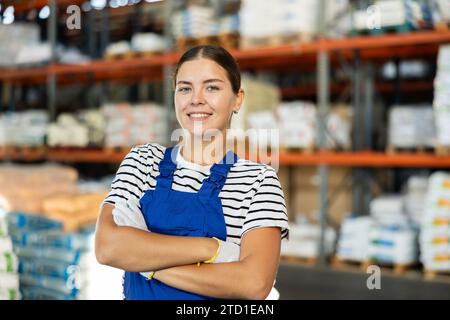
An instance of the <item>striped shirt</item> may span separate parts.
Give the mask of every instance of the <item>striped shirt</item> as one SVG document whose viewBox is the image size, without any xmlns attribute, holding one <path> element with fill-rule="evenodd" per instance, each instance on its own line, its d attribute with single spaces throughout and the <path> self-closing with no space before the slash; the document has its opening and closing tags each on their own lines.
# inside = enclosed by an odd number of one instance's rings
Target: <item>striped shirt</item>
<svg viewBox="0 0 450 320">
<path fill-rule="evenodd" d="M 223 188 L 219 194 L 223 209 L 227 232 L 227 240 L 239 244 L 244 234 L 250 230 L 262 227 L 281 227 L 281 239 L 288 238 L 289 229 L 286 206 L 282 189 L 275 171 L 270 166 L 243 159 L 239 159 L 231 168 Z M 134 147 L 123 160 L 111 185 L 111 190 L 103 202 L 113 204 L 131 199 L 139 201 L 147 190 L 154 190 L 156 186 L 156 178 L 159 174 L 159 163 L 164 155 L 165 147 L 158 144 L 151 143 Z M 198 192 L 201 187 L 203 180 L 209 176 L 211 166 L 204 166 L 185 161 L 179 152 L 176 159 L 177 167 L 171 189 L 183 192 Z"/>
</svg>

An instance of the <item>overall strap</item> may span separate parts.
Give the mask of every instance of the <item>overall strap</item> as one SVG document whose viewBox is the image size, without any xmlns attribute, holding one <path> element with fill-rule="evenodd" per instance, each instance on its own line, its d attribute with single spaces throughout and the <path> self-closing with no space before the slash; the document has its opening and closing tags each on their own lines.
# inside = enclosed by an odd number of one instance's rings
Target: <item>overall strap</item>
<svg viewBox="0 0 450 320">
<path fill-rule="evenodd" d="M 173 175 L 177 167 L 176 162 L 172 158 L 176 156 L 177 148 L 179 147 L 168 147 L 165 151 L 163 160 L 159 164 L 159 168 L 160 174 L 156 178 L 156 183 L 157 188 L 162 187 L 170 190 L 172 185 L 173 179 Z"/>
<path fill-rule="evenodd" d="M 199 191 L 199 196 L 201 200 L 208 201 L 211 197 L 216 196 L 219 194 L 225 184 L 227 175 L 231 168 L 238 160 L 237 155 L 230 151 L 229 151 L 220 162 L 216 163 L 211 167 L 210 172 L 210 176 L 204 180 L 201 188 Z"/>
</svg>

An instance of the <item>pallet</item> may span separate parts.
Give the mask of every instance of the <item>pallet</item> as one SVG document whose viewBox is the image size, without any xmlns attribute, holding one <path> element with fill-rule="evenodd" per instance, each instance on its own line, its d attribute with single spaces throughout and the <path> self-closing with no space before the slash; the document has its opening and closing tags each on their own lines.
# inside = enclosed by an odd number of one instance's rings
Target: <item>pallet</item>
<svg viewBox="0 0 450 320">
<path fill-rule="evenodd" d="M 408 23 L 404 23 L 404 24 L 393 26 L 382 27 L 378 28 L 361 30 L 355 30 L 351 31 L 351 35 L 354 36 L 358 36 L 371 35 L 373 36 L 397 33 L 403 34 L 413 32 L 415 29 L 412 25 Z"/>
<path fill-rule="evenodd" d="M 136 51 L 129 51 L 129 52 L 118 54 L 106 54 L 104 58 L 109 61 L 120 60 L 124 60 L 138 58 L 154 57 L 155 56 L 160 55 L 164 52 L 160 51 L 144 51 L 140 52 Z"/>
<path fill-rule="evenodd" d="M 314 154 L 316 151 L 317 153 L 317 147 L 313 145 L 302 147 L 290 147 L 281 145 L 279 148 L 279 152 L 282 153 L 293 153 L 310 154 Z"/>
<path fill-rule="evenodd" d="M 239 34 L 235 33 L 226 33 L 222 34 L 209 36 L 206 36 L 197 38 L 181 37 L 176 40 L 176 47 L 178 51 L 184 52 L 193 47 L 201 45 L 216 45 L 221 46 L 228 49 L 236 49 L 239 47 L 239 43 L 240 39 Z"/>
<path fill-rule="evenodd" d="M 106 153 L 112 154 L 117 153 L 129 153 L 132 147 L 133 146 L 117 146 L 115 147 L 104 147 L 103 150 Z"/>
<path fill-rule="evenodd" d="M 436 145 L 435 148 L 435 154 L 439 156 L 450 156 L 450 146 Z"/>
<path fill-rule="evenodd" d="M 353 260 L 341 259 L 337 257 L 333 257 L 331 260 L 331 266 L 335 268 L 340 268 L 355 267 L 365 272 L 370 264 L 368 264 L 368 261 L 359 261 Z"/>
<path fill-rule="evenodd" d="M 427 280 L 434 280 L 440 277 L 448 277 L 449 280 L 450 278 L 450 270 L 439 270 L 427 269 L 423 269 L 424 277 Z"/>
<path fill-rule="evenodd" d="M 17 159 L 40 160 L 45 158 L 47 153 L 47 147 L 43 146 L 6 146 L 2 148 L 2 153 L 5 158 L 13 159 Z"/>
<path fill-rule="evenodd" d="M 445 22 L 443 21 L 435 23 L 434 28 L 436 31 L 441 32 L 446 32 L 450 31 L 450 21 Z"/>
<path fill-rule="evenodd" d="M 363 261 L 356 261 L 341 259 L 334 257 L 332 260 L 332 265 L 337 268 L 348 267 L 352 266 L 357 267 L 363 271 L 366 272 L 369 266 L 375 265 L 385 270 L 392 270 L 394 274 L 404 274 L 408 271 L 415 267 L 415 264 L 388 263 L 377 261 L 372 259 L 368 259 Z"/>
<path fill-rule="evenodd" d="M 240 49 L 250 49 L 262 47 L 269 47 L 285 45 L 294 44 L 298 44 L 311 42 L 313 40 L 313 36 L 311 34 L 303 33 L 295 33 L 297 34 L 277 35 L 267 37 L 255 38 L 241 38 Z"/>
<path fill-rule="evenodd" d="M 311 266 L 315 266 L 317 263 L 317 257 L 303 257 L 295 256 L 281 255 L 281 261 L 285 262 L 298 264 Z"/>
<path fill-rule="evenodd" d="M 431 154 L 435 153 L 435 148 L 428 146 L 405 147 L 392 146 L 388 146 L 386 149 L 386 153 L 391 155 L 408 153 L 423 154 Z"/>
</svg>

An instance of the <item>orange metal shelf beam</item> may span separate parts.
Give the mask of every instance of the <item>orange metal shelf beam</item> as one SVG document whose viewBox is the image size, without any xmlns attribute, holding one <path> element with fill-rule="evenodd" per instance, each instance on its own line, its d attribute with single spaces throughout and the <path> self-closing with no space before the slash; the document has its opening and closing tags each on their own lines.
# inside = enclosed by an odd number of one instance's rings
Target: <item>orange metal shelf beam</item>
<svg viewBox="0 0 450 320">
<path fill-rule="evenodd" d="M 47 156 L 48 160 L 52 161 L 61 162 L 71 163 L 75 162 L 94 163 L 120 163 L 129 151 L 130 150 L 113 151 L 100 149 L 66 148 L 49 148 Z"/>
<path fill-rule="evenodd" d="M 427 57 L 434 56 L 440 43 L 450 42 L 450 32 L 442 32 L 428 31 L 408 34 L 400 34 L 358 37 L 341 39 L 320 39 L 312 43 L 294 44 L 272 47 L 265 47 L 246 50 L 230 50 L 237 59 L 243 68 L 253 68 L 299 64 L 303 61 L 314 64 L 315 60 L 315 54 L 320 51 L 342 52 L 344 58 L 352 59 L 352 50 L 361 50 L 361 57 L 368 59 L 389 59 L 395 56 L 406 57 Z M 109 60 L 98 60 L 80 65 L 67 65 L 55 64 L 44 67 L 25 69 L 0 69 L 0 80 L 12 82 L 45 82 L 45 77 L 50 74 L 60 76 L 69 74 L 73 76 L 89 73 L 94 74 L 94 80 L 97 74 L 99 79 L 108 79 L 116 77 L 108 76 L 108 72 L 113 72 L 126 74 L 134 70 L 137 77 L 141 71 L 144 77 L 149 68 L 161 68 L 165 65 L 174 65 L 181 54 L 177 52 L 147 57 L 107 61 Z"/>
<path fill-rule="evenodd" d="M 16 0 L 14 1 L 9 0 L 5 1 L 5 7 L 11 6 L 11 4 L 14 8 L 14 12 L 24 12 L 29 11 L 35 9 L 40 9 L 45 6 L 49 4 L 49 0 L 28 0 L 18 1 Z M 86 0 L 56 0 L 58 6 L 62 7 L 63 6 L 75 5 L 79 5 L 83 4 Z"/>
<path fill-rule="evenodd" d="M 320 165 L 358 167 L 408 167 L 417 168 L 421 167 L 428 168 L 450 168 L 450 156 L 438 156 L 433 154 L 413 153 L 389 154 L 382 152 L 374 152 L 370 151 L 358 152 L 342 152 L 321 151 L 313 153 L 291 152 L 281 152 L 279 155 L 279 161 L 280 165 L 306 166 Z M 94 163 L 120 163 L 129 151 L 128 147 L 120 150 L 110 150 L 83 148 L 49 148 L 45 151 L 23 152 L 12 154 L 8 154 L 3 151 L 0 154 L 2 159 L 31 161 L 47 159 L 51 161 L 71 163 L 77 162 Z M 254 158 L 247 156 L 247 158 Z"/>
<path fill-rule="evenodd" d="M 300 96 L 314 96 L 317 92 L 317 88 L 315 84 L 310 84 L 306 85 L 302 85 L 295 87 L 290 87 L 282 88 L 281 91 L 282 97 L 287 98 L 295 97 Z M 425 81 L 411 80 L 405 79 L 399 85 L 399 89 L 403 92 L 409 92 L 432 91 L 433 89 L 433 85 L 432 81 Z M 384 93 L 388 93 L 393 92 L 396 88 L 396 83 L 388 82 L 380 82 L 375 85 L 377 92 Z M 340 83 L 342 84 L 331 84 L 330 88 L 330 92 L 333 96 L 341 93 L 349 88 L 350 84 Z"/>
<path fill-rule="evenodd" d="M 393 155 L 380 152 L 346 152 L 340 153 L 325 151 L 321 151 L 313 154 L 297 153 L 280 153 L 280 164 L 287 165 L 316 165 L 321 164 L 333 166 L 369 167 L 423 167 L 450 168 L 450 156 L 437 156 L 433 154 L 402 153 Z"/>
</svg>

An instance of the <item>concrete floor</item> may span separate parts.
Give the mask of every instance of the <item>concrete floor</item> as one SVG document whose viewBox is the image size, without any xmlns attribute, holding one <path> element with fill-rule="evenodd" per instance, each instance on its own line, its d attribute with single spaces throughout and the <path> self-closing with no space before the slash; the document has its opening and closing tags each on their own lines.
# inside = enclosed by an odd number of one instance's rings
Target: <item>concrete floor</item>
<svg viewBox="0 0 450 320">
<path fill-rule="evenodd" d="M 367 279 L 371 275 L 357 269 L 338 269 L 310 267 L 288 262 L 281 262 L 275 287 L 280 291 L 280 300 L 305 299 L 390 299 L 450 299 L 450 276 L 444 276 L 434 280 L 424 280 L 422 274 L 418 271 L 411 271 L 404 275 L 400 276 L 393 275 L 391 272 L 381 269 L 381 273 L 380 282 L 381 288 L 370 290 L 367 286 Z"/>
</svg>

